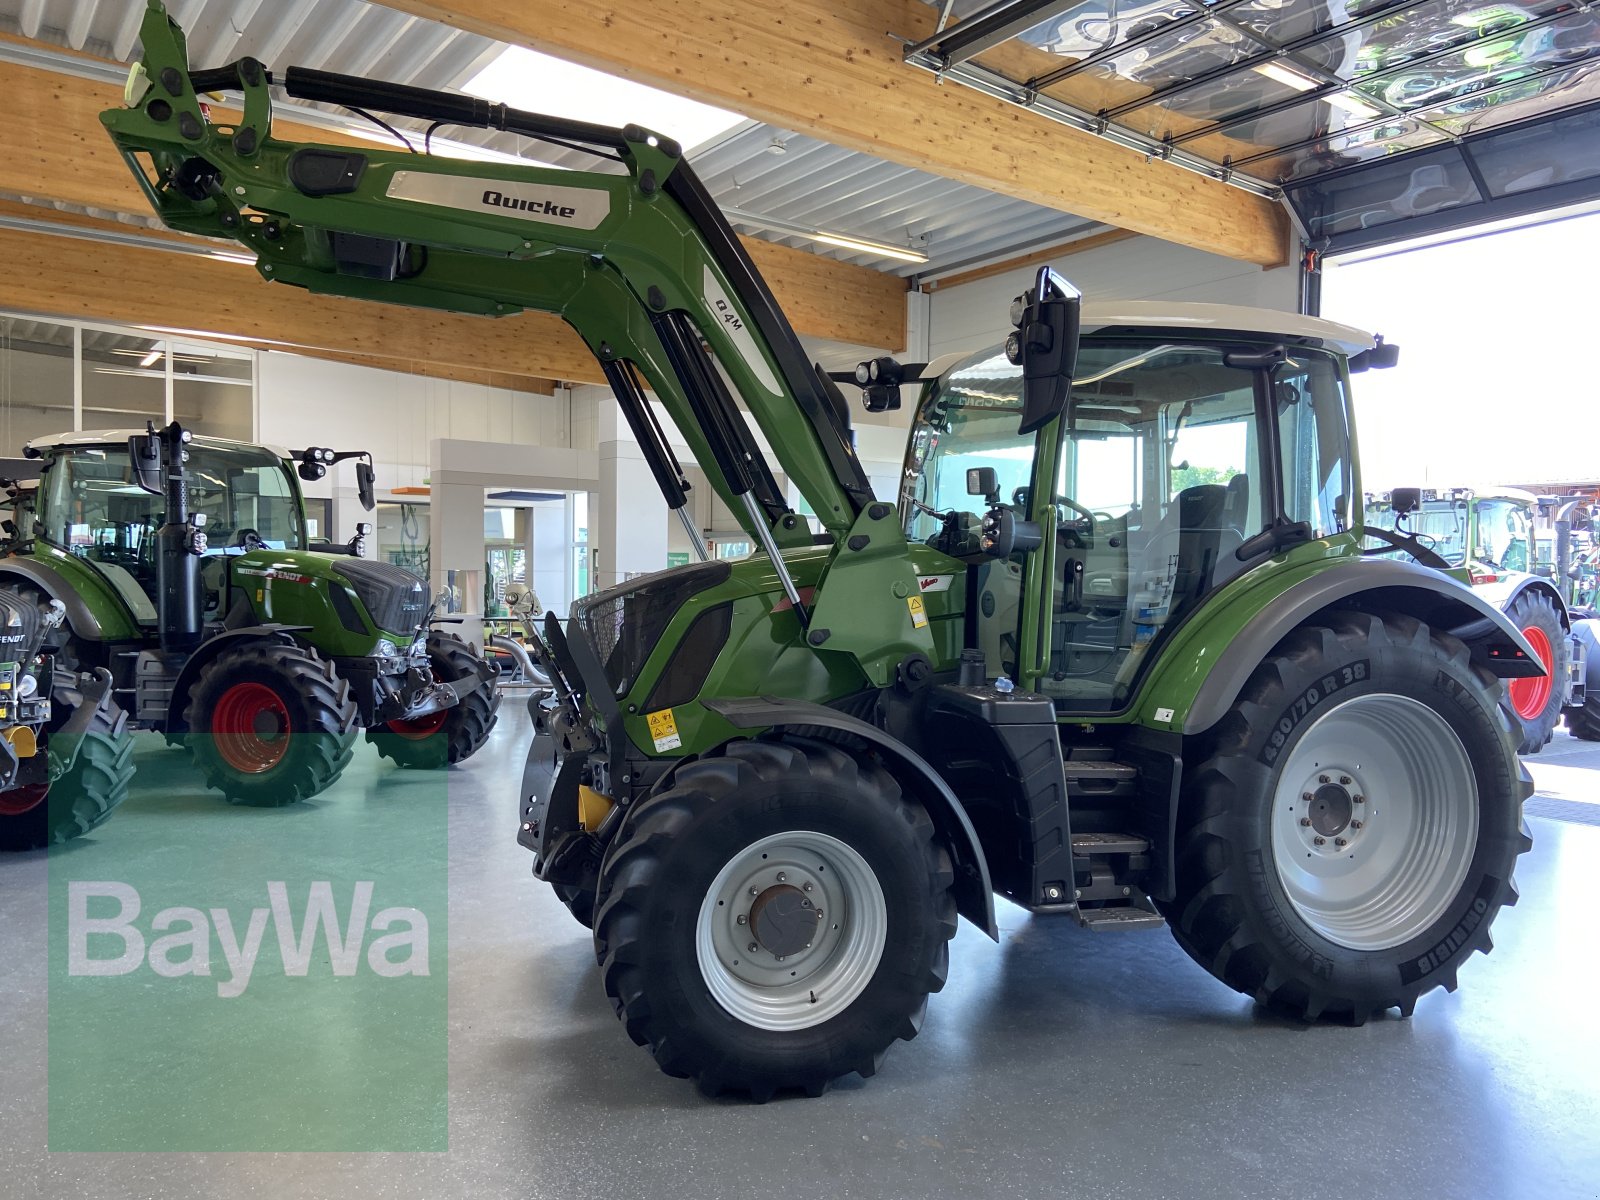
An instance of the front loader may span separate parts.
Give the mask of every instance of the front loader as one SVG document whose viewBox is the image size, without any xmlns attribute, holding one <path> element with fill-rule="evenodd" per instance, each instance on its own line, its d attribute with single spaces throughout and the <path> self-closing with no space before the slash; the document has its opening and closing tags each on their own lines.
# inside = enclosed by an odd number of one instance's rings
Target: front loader
<svg viewBox="0 0 1600 1200">
<path fill-rule="evenodd" d="M 900 495 L 875 495 L 854 452 L 846 397 L 802 349 L 756 268 L 673 142 L 641 128 L 609 129 L 445 94 L 291 68 L 276 79 L 294 97 L 580 145 L 607 162 L 590 172 L 283 142 L 271 136 L 271 74 L 254 60 L 191 73 L 180 33 L 153 1 L 126 106 L 101 117 L 166 223 L 245 244 L 265 279 L 332 294 L 487 316 L 535 308 L 564 316 L 595 354 L 671 510 L 683 517 L 687 484 L 654 417 L 653 392 L 760 553 L 660 571 L 576 602 L 567 623 L 547 618 L 539 654 L 557 696 L 543 723 L 560 746 L 559 767 L 525 799 L 518 840 L 593 937 L 605 987 L 628 1032 L 668 1072 L 763 1099 L 782 1087 L 817 1093 L 845 1072 L 873 1073 L 893 1041 L 914 1036 L 946 973 L 958 916 L 998 938 L 995 897 L 1099 931 L 1170 928 L 1186 952 L 1233 989 L 1297 1018 L 1360 1021 L 1454 982 L 1513 889 L 1528 781 L 1499 702 L 1500 680 L 1543 674 L 1521 632 L 1457 580 L 1409 562 L 1365 557 L 1349 398 L 1350 372 L 1379 358 L 1367 334 L 1307 317 L 1206 305 L 1089 307 L 1047 268 L 1013 307 L 1009 343 L 936 365 L 864 364 L 864 399 L 873 407 L 915 406 Z M 219 128 L 195 93 L 243 90 L 244 120 Z M 788 504 L 752 422 L 815 515 L 815 526 Z"/>
<path fill-rule="evenodd" d="M 467 757 L 484 743 L 499 705 L 488 664 L 453 632 L 430 628 L 427 585 L 401 568 L 360 558 L 358 545 L 315 547 L 309 542 L 299 479 L 320 479 L 334 463 L 367 455 L 313 446 L 299 453 L 194 435 L 175 422 L 162 429 L 67 433 L 33 440 L 24 452 L 40 464 L 39 488 L 16 507 L 28 533 L 0 563 L 0 596 L 57 605 L 63 614 L 44 643 L 59 661 L 81 671 L 106 672 L 113 700 L 136 728 L 154 729 L 187 746 L 208 782 L 233 801 L 280 806 L 310 798 L 333 784 L 349 761 L 359 731 L 402 766 L 435 767 Z M 358 484 L 366 508 L 373 503 L 370 465 L 357 462 Z"/>
</svg>

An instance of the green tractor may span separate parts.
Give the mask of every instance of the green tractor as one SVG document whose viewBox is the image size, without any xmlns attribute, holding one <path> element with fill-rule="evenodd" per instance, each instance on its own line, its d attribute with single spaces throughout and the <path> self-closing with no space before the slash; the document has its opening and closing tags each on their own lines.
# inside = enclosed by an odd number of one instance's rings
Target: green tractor
<svg viewBox="0 0 1600 1200">
<path fill-rule="evenodd" d="M 80 672 L 108 671 L 114 696 L 134 727 L 153 729 L 188 747 L 209 784 L 238 802 L 280 806 L 315 796 L 338 778 L 362 727 L 379 752 L 406 767 L 444 766 L 478 750 L 495 721 L 498 702 L 489 667 L 458 635 L 431 628 L 427 585 L 406 571 L 360 557 L 364 533 L 344 547 L 310 544 L 298 478 L 318 479 L 337 461 L 366 455 L 314 447 L 298 453 L 193 435 L 175 422 L 162 430 L 87 432 L 35 439 L 24 450 L 42 469 L 38 492 L 30 500 L 31 536 L 0 561 L 0 594 L 19 604 L 60 606 L 65 615 L 46 642 L 58 662 Z M 372 508 L 372 468 L 360 461 L 356 472 L 364 506 Z"/>
<path fill-rule="evenodd" d="M 1537 539 L 1535 522 L 1541 506 L 1538 496 L 1515 489 L 1399 489 L 1366 498 L 1368 536 L 1379 540 L 1384 532 L 1394 532 L 1417 543 L 1425 561 L 1431 554 L 1439 565 L 1467 581 L 1480 596 L 1505 614 L 1521 631 L 1545 668 L 1545 676 L 1508 679 L 1505 694 L 1515 719 L 1519 754 L 1537 754 L 1550 740 L 1565 714 L 1571 727 L 1588 725 L 1584 716 L 1588 657 L 1595 640 L 1591 609 L 1575 606 L 1571 565 L 1571 513 L 1565 515 L 1566 537 L 1558 536 L 1560 568 L 1547 553 L 1552 541 Z"/>
<path fill-rule="evenodd" d="M 153 0 L 125 106 L 101 117 L 167 224 L 249 246 L 264 278 L 331 294 L 495 316 L 530 308 L 560 313 L 593 349 L 670 508 L 684 516 L 685 479 L 646 402 L 652 390 L 761 553 L 739 562 L 707 560 L 632 580 L 574 604 L 569 622 L 547 618 L 539 654 L 557 696 L 544 721 L 561 756 L 531 752 L 519 841 L 592 937 L 605 987 L 627 1031 L 668 1072 L 763 1099 L 782 1087 L 818 1093 L 840 1074 L 871 1074 L 894 1041 L 913 1037 L 944 979 L 959 916 L 998 939 L 995 897 L 1099 931 L 1170 929 L 1190 956 L 1229 986 L 1293 1018 L 1356 1022 L 1448 987 L 1514 893 L 1512 867 L 1529 844 L 1520 809 L 1531 789 L 1500 702 L 1501 680 L 1545 673 L 1520 631 L 1455 578 L 1394 557 L 1366 556 L 1348 391 L 1351 370 L 1393 357 L 1363 333 L 1316 319 L 1217 306 L 1083 305 L 1072 287 L 1046 268 L 1013 307 L 1008 345 L 924 368 L 879 358 L 857 372 L 868 409 L 915 403 L 901 494 L 876 496 L 855 453 L 845 395 L 804 351 L 739 241 L 670 138 L 526 113 L 476 99 L 291 68 L 277 79 L 293 97 L 588 146 L 613 170 L 569 171 L 280 141 L 271 136 L 270 73 L 255 60 L 190 73 L 181 34 Z M 213 125 L 196 93 L 243 90 L 243 121 Z M 792 510 L 752 432 L 753 420 L 816 520 Z"/>
</svg>

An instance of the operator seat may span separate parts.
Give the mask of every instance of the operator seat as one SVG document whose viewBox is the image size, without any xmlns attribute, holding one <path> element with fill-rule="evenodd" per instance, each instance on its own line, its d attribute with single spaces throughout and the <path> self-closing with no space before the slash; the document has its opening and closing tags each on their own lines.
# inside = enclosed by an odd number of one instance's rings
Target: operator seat
<svg viewBox="0 0 1600 1200">
<path fill-rule="evenodd" d="M 1174 590 L 1175 608 L 1180 598 L 1193 598 L 1237 574 L 1242 566 L 1235 553 L 1244 541 L 1236 511 L 1240 504 L 1248 505 L 1248 478 L 1237 474 L 1228 485 L 1204 484 L 1185 489 L 1176 497 L 1174 506 L 1178 514 L 1178 572 Z"/>
</svg>

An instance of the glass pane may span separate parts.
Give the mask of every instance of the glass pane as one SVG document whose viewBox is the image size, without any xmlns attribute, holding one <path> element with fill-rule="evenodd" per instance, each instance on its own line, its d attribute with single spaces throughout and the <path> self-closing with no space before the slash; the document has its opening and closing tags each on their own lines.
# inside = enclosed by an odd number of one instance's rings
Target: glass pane
<svg viewBox="0 0 1600 1200">
<path fill-rule="evenodd" d="M 1594 110 L 1554 120 L 1533 127 L 1509 130 L 1472 143 L 1471 152 L 1493 195 L 1507 195 L 1600 175 L 1600 111 Z"/>
<path fill-rule="evenodd" d="M 22 318 L 0 317 L 0 443 L 6 456 L 18 455 L 23 444 L 33 439 L 73 430 L 73 329 L 68 326 Z"/>
<path fill-rule="evenodd" d="M 172 347 L 173 369 L 173 411 L 175 419 L 197 434 L 247 441 L 253 438 L 253 390 L 254 358 L 252 354 L 187 343 L 175 343 Z"/>
<path fill-rule="evenodd" d="M 1419 114 L 1432 123 L 1453 133 L 1466 134 L 1530 118 L 1559 106 L 1574 106 L 1600 99 L 1600 63 L 1591 62 L 1532 79 L 1521 81 Z"/>
<path fill-rule="evenodd" d="M 429 577 L 430 517 L 428 506 L 420 504 L 379 502 L 375 507 L 374 524 L 378 560 L 398 566 L 424 579 Z"/>
<path fill-rule="evenodd" d="M 1369 12 L 1383 7 L 1392 0 L 1347 0 L 1346 4 L 1324 0 L 1251 0 L 1227 11 L 1230 20 L 1280 45 L 1286 44 L 1359 18 Z"/>
<path fill-rule="evenodd" d="M 1241 169 L 1262 178 L 1285 182 L 1392 155 L 1408 150 L 1424 148 L 1446 142 L 1445 135 L 1415 121 L 1397 120 L 1349 133 L 1338 133 L 1311 143 L 1242 165 Z M 1198 151 L 1203 143 L 1212 139 L 1199 139 L 1190 147 Z"/>
<path fill-rule="evenodd" d="M 1579 14 L 1523 34 L 1478 43 L 1419 65 L 1358 82 L 1357 89 L 1405 110 L 1433 107 L 1480 90 L 1512 84 L 1534 70 L 1559 65 L 1591 55 L 1600 39 L 1600 20 L 1587 14 Z"/>
<path fill-rule="evenodd" d="M 1310 225 L 1314 237 L 1362 229 L 1477 202 L 1482 199 L 1463 161 L 1454 149 L 1404 156 L 1396 161 L 1297 190 L 1293 198 L 1297 209 Z"/>
<path fill-rule="evenodd" d="M 1392 15 L 1357 30 L 1333 31 L 1322 41 L 1298 51 L 1296 55 L 1349 81 L 1377 71 L 1388 71 L 1412 59 L 1503 33 L 1516 42 L 1515 27 L 1571 4 L 1569 0 L 1531 0 L 1514 4 L 1488 3 L 1473 5 L 1443 0 L 1396 10 Z M 1525 36 L 1537 37 L 1537 30 Z"/>
<path fill-rule="evenodd" d="M 1110 74 L 1154 88 L 1159 88 L 1182 82 L 1264 52 L 1266 48 L 1260 42 L 1220 22 L 1205 20 L 1181 27 L 1129 49 L 1090 69 L 1091 73 Z"/>
<path fill-rule="evenodd" d="M 1108 4 L 1102 0 L 1092 0 L 1023 33 L 1019 40 L 1033 47 L 1069 60 L 1080 59 L 1188 16 L 1203 6 L 1183 0 L 1163 0 L 1124 7 Z"/>
<path fill-rule="evenodd" d="M 83 332 L 83 430 L 116 429 L 143 430 L 148 420 L 164 425 L 166 410 L 166 363 L 167 343 L 163 340 L 87 328 Z"/>
<path fill-rule="evenodd" d="M 1284 513 L 1291 522 L 1306 522 L 1315 537 L 1327 537 L 1351 526 L 1353 483 L 1347 403 L 1343 384 L 1333 361 L 1324 355 L 1297 352 L 1276 375 L 1276 402 L 1284 484 Z"/>
</svg>

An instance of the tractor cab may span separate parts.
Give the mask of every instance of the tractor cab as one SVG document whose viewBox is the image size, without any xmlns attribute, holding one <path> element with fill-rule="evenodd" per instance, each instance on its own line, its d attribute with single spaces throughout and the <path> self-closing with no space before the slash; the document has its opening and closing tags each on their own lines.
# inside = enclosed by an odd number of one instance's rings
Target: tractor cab
<svg viewBox="0 0 1600 1200">
<path fill-rule="evenodd" d="M 35 444 L 45 456 L 36 518 L 38 535 L 45 541 L 87 562 L 112 586 L 141 626 L 157 625 L 158 558 L 156 533 L 165 522 L 165 499 L 140 487 L 129 453 L 129 431 L 98 431 L 44 439 Z M 206 538 L 200 558 L 204 616 L 220 620 L 227 590 L 227 559 L 255 550 L 300 551 L 308 548 L 299 486 L 286 453 L 270 448 L 196 437 L 189 443 L 186 470 L 190 508 Z"/>
<path fill-rule="evenodd" d="M 1364 335 L 1327 323 L 1211 306 L 1164 306 L 1159 318 L 1133 303 L 1111 310 L 1086 309 L 1071 393 L 1060 418 L 1037 434 L 1021 434 L 1024 370 L 994 350 L 974 355 L 946 370 L 923 398 L 913 426 L 901 500 L 906 535 L 969 563 L 978 647 L 1004 674 L 1052 698 L 1062 713 L 1105 713 L 1127 709 L 1154 649 L 1209 595 L 1287 549 L 1348 534 L 1358 517 L 1343 360 L 1371 343 Z M 1053 532 L 1032 543 L 985 540 L 982 530 L 1010 522 Z M 1050 596 L 1034 630 L 1022 619 L 1032 594 Z"/>
</svg>

